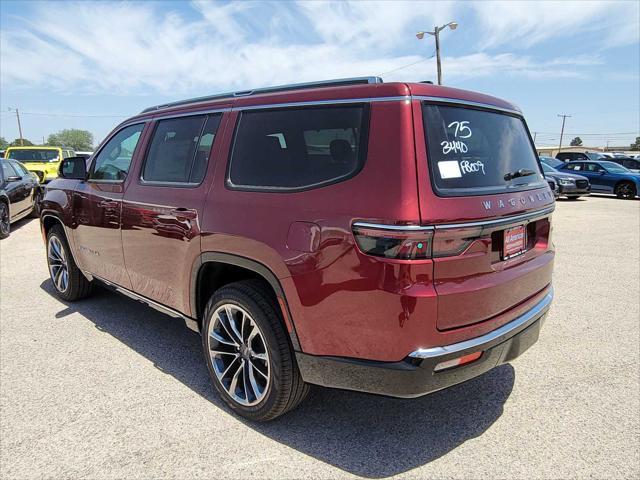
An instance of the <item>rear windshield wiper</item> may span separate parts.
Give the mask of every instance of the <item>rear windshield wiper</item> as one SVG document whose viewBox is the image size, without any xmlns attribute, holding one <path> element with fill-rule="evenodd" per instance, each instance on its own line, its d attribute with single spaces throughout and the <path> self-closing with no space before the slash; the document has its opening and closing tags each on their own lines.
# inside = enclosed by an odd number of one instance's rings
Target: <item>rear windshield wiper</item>
<svg viewBox="0 0 640 480">
<path fill-rule="evenodd" d="M 536 173 L 536 172 L 532 170 L 528 169 L 520 169 L 514 172 L 510 172 L 504 175 L 504 179 L 505 181 L 509 181 L 516 178 L 528 176 L 537 174 Z"/>
</svg>

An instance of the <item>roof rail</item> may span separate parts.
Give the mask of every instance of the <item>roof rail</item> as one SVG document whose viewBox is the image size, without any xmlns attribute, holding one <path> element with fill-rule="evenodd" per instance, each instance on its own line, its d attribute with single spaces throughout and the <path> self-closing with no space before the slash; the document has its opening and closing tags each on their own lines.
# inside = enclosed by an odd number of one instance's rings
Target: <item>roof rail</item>
<svg viewBox="0 0 640 480">
<path fill-rule="evenodd" d="M 225 93 L 199 97 L 158 105 L 144 109 L 141 113 L 146 113 L 172 107 L 215 100 L 228 99 L 258 94 L 307 89 L 362 84 L 373 84 L 384 83 L 381 77 L 355 77 L 354 78 L 338 79 L 313 82 L 283 85 L 242 91 L 230 92 Z"/>
</svg>

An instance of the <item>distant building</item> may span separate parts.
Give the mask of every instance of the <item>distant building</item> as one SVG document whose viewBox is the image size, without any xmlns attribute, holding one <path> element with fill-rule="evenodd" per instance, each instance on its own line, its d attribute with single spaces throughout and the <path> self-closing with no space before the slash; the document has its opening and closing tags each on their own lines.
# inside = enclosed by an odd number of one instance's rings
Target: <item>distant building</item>
<svg viewBox="0 0 640 480">
<path fill-rule="evenodd" d="M 561 151 L 566 152 L 618 152 L 630 154 L 636 154 L 639 152 L 633 152 L 629 150 L 629 145 L 625 146 L 594 147 L 578 146 L 571 146 L 563 147 Z M 536 150 L 540 156 L 544 156 L 555 157 L 559 151 L 557 146 L 555 147 L 540 147 L 536 146 Z"/>
</svg>

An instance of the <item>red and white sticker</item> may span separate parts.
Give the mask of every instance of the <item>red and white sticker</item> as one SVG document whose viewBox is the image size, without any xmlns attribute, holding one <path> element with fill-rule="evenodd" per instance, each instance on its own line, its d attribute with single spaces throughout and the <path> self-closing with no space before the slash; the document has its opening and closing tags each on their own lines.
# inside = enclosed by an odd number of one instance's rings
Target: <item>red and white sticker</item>
<svg viewBox="0 0 640 480">
<path fill-rule="evenodd" d="M 522 254 L 526 248 L 526 230 L 524 224 L 504 230 L 504 235 L 503 258 L 506 259 Z"/>
</svg>

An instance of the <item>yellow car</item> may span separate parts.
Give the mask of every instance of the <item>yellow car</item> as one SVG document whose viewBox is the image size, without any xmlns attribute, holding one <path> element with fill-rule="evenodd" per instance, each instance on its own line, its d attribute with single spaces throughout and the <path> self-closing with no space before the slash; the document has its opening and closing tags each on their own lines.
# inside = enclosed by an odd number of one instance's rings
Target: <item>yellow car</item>
<svg viewBox="0 0 640 480">
<path fill-rule="evenodd" d="M 30 146 L 28 147 L 8 147 L 5 153 L 5 158 L 19 161 L 30 171 L 37 175 L 40 183 L 46 183 L 58 177 L 58 171 L 61 161 L 65 158 L 76 156 L 73 150 L 62 147 L 48 146 Z"/>
</svg>

